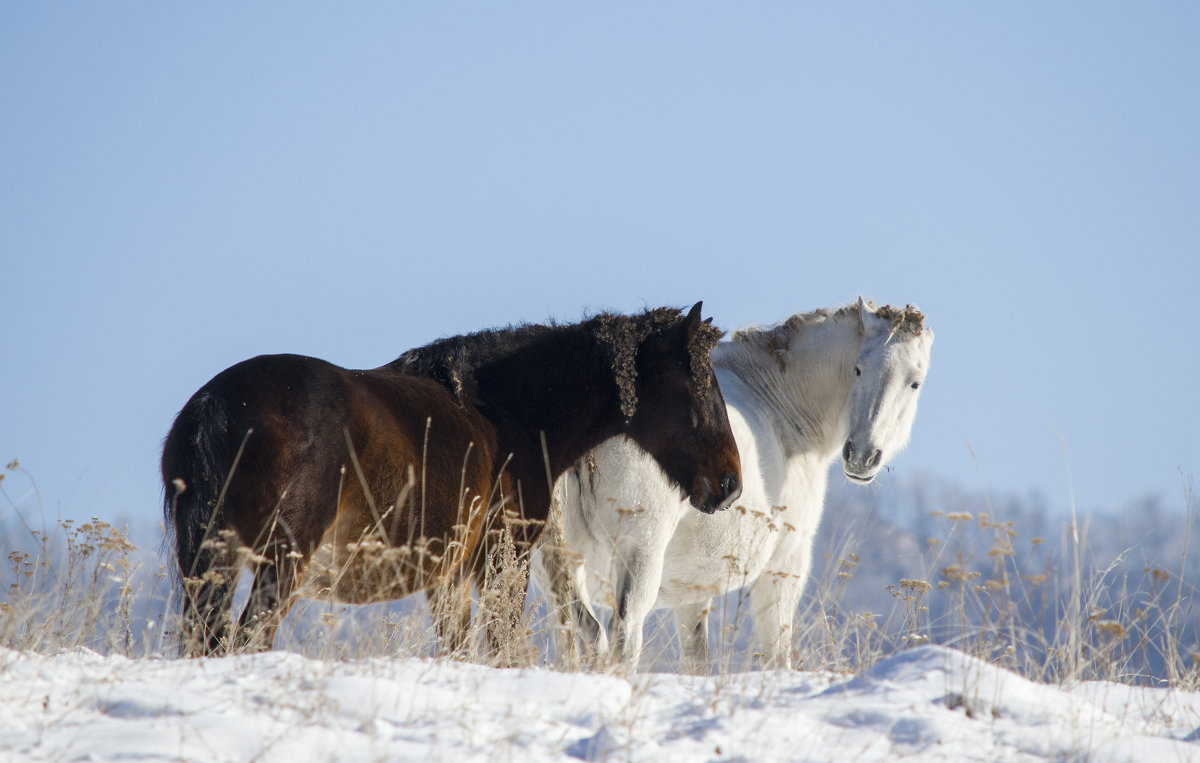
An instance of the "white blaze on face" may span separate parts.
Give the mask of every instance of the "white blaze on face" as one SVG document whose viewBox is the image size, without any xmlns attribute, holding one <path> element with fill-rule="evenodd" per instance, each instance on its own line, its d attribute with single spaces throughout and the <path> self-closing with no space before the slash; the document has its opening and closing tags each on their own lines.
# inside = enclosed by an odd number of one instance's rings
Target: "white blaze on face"
<svg viewBox="0 0 1200 763">
<path fill-rule="evenodd" d="M 918 334 L 903 330 L 893 331 L 890 321 L 884 321 L 871 312 L 865 316 L 863 345 L 854 367 L 851 390 L 847 401 L 848 437 L 843 449 L 843 467 L 847 477 L 856 482 L 870 482 L 887 461 L 907 445 L 915 418 L 920 391 L 928 371 L 933 332 L 926 328 Z"/>
</svg>

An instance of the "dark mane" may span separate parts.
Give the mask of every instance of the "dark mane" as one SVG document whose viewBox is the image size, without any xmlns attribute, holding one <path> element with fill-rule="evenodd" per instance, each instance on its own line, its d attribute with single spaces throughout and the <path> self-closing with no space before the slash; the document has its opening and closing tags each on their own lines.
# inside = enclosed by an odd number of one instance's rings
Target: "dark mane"
<svg viewBox="0 0 1200 763">
<path fill-rule="evenodd" d="M 678 308 L 660 307 L 632 315 L 600 313 L 578 324 L 525 324 L 441 339 L 408 351 L 384 367 L 398 372 L 432 378 L 445 386 L 460 404 L 473 395 L 476 371 L 501 358 L 509 356 L 551 336 L 578 335 L 580 341 L 594 340 L 606 351 L 618 391 L 622 413 L 628 418 L 636 411 L 636 350 L 647 337 L 677 328 L 684 318 L 683 312 Z M 710 351 L 723 335 L 720 330 L 705 321 L 689 346 L 692 380 L 699 395 L 708 395 L 711 365 Z"/>
<path fill-rule="evenodd" d="M 683 321 L 684 315 L 680 309 L 661 307 L 647 310 L 643 313 L 630 316 L 604 313 L 587 322 L 597 324 L 595 335 L 612 355 L 612 367 L 619 394 L 622 412 L 628 420 L 632 416 L 637 406 L 636 381 L 636 350 L 648 336 L 675 328 Z M 703 322 L 688 348 L 692 382 L 699 395 L 707 395 L 710 387 L 711 369 L 711 351 L 724 333 L 707 322 Z"/>
<path fill-rule="evenodd" d="M 497 358 L 512 354 L 553 332 L 571 328 L 554 325 L 525 324 L 499 329 L 493 329 L 439 339 L 426 345 L 408 350 L 383 368 L 403 373 L 431 378 L 444 385 L 461 405 L 465 394 L 470 396 L 476 370 Z"/>
</svg>

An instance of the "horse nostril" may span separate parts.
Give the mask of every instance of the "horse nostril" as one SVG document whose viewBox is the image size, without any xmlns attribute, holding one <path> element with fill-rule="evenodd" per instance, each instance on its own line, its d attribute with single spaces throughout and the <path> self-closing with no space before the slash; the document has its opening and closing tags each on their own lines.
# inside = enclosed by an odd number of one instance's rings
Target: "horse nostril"
<svg viewBox="0 0 1200 763">
<path fill-rule="evenodd" d="M 872 454 L 868 462 L 868 467 L 875 467 L 880 463 L 882 454 L 880 449 L 876 449 Z"/>
<path fill-rule="evenodd" d="M 739 491 L 740 487 L 738 477 L 728 472 L 721 480 L 721 485 L 723 492 L 723 497 L 727 498 L 733 495 Z"/>
<path fill-rule="evenodd" d="M 852 442 L 848 439 L 845 444 L 842 452 L 843 458 L 847 462 L 852 459 L 853 451 Z"/>
</svg>

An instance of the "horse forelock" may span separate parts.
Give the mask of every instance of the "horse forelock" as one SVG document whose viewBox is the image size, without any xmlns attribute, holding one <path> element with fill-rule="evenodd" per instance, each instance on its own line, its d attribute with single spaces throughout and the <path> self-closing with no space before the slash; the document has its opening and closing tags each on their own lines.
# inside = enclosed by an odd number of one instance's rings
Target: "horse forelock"
<svg viewBox="0 0 1200 763">
<path fill-rule="evenodd" d="M 886 320 L 890 320 L 892 324 L 892 334 L 901 333 L 908 333 L 915 337 L 921 335 L 924 328 L 924 315 L 911 303 L 900 309 L 887 305 L 876 308 L 876 315 Z"/>
<path fill-rule="evenodd" d="M 635 414 L 638 402 L 636 389 L 637 375 L 636 357 L 638 349 L 649 336 L 676 328 L 685 318 L 683 312 L 676 308 L 661 307 L 649 309 L 642 313 L 631 315 L 603 313 L 595 317 L 596 325 L 594 333 L 601 345 L 609 352 L 614 381 L 617 387 L 620 409 L 627 421 Z M 706 396 L 710 390 L 711 368 L 711 351 L 723 335 L 722 331 L 708 322 L 701 322 L 690 343 L 688 350 L 693 387 L 697 396 Z"/>
</svg>

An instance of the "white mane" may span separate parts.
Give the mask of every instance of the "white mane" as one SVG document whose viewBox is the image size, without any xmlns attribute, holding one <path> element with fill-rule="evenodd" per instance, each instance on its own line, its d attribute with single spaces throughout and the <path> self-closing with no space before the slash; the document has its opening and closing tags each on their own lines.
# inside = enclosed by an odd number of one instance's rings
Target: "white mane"
<svg viewBox="0 0 1200 763">
<path fill-rule="evenodd" d="M 791 454 L 809 449 L 813 443 L 834 436 L 841 417 L 839 396 L 844 400 L 845 392 L 841 381 L 847 378 L 861 342 L 859 336 L 859 312 L 856 304 L 834 310 L 823 309 L 794 315 L 782 322 L 765 328 L 744 328 L 736 332 L 729 341 L 721 342 L 713 352 L 713 368 L 733 373 L 763 404 L 778 412 L 772 423 Z"/>
</svg>

